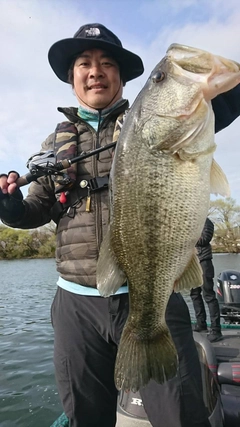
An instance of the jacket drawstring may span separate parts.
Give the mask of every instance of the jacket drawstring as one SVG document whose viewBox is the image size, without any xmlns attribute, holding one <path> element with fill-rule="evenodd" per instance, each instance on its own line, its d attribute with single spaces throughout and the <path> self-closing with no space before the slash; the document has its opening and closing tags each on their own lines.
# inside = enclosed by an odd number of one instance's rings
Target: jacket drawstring
<svg viewBox="0 0 240 427">
<path fill-rule="evenodd" d="M 98 118 L 98 124 L 96 136 L 96 148 L 99 148 L 100 146 L 99 135 L 100 137 L 100 129 L 102 114 L 101 115 L 102 111 L 102 110 L 98 110 L 99 115 Z M 97 160 L 99 160 L 99 152 L 96 157 L 97 157 Z"/>
</svg>

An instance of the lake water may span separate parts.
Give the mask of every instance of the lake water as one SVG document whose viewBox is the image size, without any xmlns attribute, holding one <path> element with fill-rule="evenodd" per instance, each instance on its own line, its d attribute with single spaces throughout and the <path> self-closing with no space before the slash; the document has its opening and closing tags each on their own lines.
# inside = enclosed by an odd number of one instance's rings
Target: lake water
<svg viewBox="0 0 240 427">
<path fill-rule="evenodd" d="M 52 258 L 47 260 L 30 260 L 0 261 L 0 272 L 1 276 L 0 287 L 0 427 L 49 427 L 58 417 L 62 412 L 54 380 L 53 353 L 53 333 L 50 321 L 50 306 L 57 287 L 56 283 L 58 275 L 55 269 L 55 262 Z M 228 269 L 240 270 L 240 255 L 219 254 L 214 256 L 215 278 L 222 271 Z M 190 299 L 187 300 L 193 321 L 194 317 Z"/>
</svg>

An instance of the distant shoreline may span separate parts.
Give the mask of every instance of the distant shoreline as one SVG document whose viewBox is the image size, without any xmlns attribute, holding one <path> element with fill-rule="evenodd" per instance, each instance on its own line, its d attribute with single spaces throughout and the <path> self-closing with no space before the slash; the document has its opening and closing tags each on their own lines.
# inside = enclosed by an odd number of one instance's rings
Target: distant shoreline
<svg viewBox="0 0 240 427">
<path fill-rule="evenodd" d="M 55 259 L 55 256 L 34 256 L 32 257 L 25 257 L 7 258 L 1 258 L 0 256 L 0 261 L 20 260 L 24 260 L 41 259 Z M 213 251 L 213 255 L 240 255 L 240 252 L 237 253 L 233 252 L 217 252 Z"/>
</svg>

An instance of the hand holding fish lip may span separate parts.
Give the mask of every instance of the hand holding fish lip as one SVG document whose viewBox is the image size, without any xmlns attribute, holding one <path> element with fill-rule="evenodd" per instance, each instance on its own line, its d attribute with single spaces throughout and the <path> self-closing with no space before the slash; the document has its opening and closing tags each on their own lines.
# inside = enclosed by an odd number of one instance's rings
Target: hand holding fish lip
<svg viewBox="0 0 240 427">
<path fill-rule="evenodd" d="M 97 270 L 97 282 L 100 293 L 105 296 L 112 294 L 121 286 L 126 274 L 129 284 L 130 312 L 122 334 L 117 356 L 115 371 L 116 387 L 135 391 L 147 384 L 151 378 L 160 383 L 176 375 L 178 362 L 176 350 L 165 321 L 165 311 L 169 298 L 177 282 L 178 291 L 202 285 L 202 271 L 195 253 L 195 245 L 201 233 L 208 212 L 210 192 L 225 194 L 229 191 L 227 180 L 221 169 L 212 158 L 215 147 L 214 136 L 214 115 L 209 100 L 237 84 L 240 79 L 240 69 L 236 63 L 197 49 L 174 44 L 170 46 L 165 57 L 154 69 L 152 75 L 159 69 L 165 73 L 165 78 L 158 83 L 150 78 L 136 99 L 124 122 L 117 145 L 111 172 L 111 190 L 110 225 L 101 247 Z M 183 112 L 181 121 L 168 120 L 172 110 Z M 162 141 L 168 141 L 169 153 L 161 152 Z M 210 70 L 211 80 L 207 79 L 200 71 L 204 69 Z M 200 99 L 202 100 L 201 108 L 194 108 Z M 151 151 L 146 149 L 146 140 L 151 147 Z M 186 108 L 191 114 L 185 115 Z M 196 132 L 196 122 L 200 124 Z M 158 149 L 159 155 L 154 155 Z"/>
</svg>

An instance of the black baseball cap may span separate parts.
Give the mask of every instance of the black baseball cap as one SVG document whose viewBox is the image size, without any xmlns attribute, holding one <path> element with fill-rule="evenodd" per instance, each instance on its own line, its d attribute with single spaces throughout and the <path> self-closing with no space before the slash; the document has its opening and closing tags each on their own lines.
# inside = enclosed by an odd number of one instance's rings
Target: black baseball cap
<svg viewBox="0 0 240 427">
<path fill-rule="evenodd" d="M 75 56 L 86 50 L 97 48 L 105 50 L 110 53 L 119 65 L 122 78 L 126 82 L 138 77 L 143 73 L 144 69 L 141 58 L 137 55 L 123 48 L 121 42 L 116 35 L 101 24 L 96 23 L 81 26 L 78 31 L 74 34 L 73 38 L 69 38 L 61 40 L 53 44 L 49 50 L 48 56 L 49 62 L 53 70 L 59 79 L 67 83 L 68 83 L 68 71 Z"/>
</svg>

